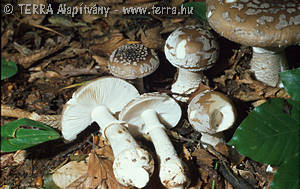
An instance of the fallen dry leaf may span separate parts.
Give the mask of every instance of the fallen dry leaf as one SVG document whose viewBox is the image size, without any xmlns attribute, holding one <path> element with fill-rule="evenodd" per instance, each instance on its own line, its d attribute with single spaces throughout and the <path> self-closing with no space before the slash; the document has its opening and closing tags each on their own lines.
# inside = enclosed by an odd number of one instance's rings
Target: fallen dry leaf
<svg viewBox="0 0 300 189">
<path fill-rule="evenodd" d="M 218 143 L 214 148 L 216 151 L 220 153 L 227 158 L 233 163 L 236 165 L 239 165 L 245 158 L 246 157 L 242 155 L 234 148 L 233 148 L 230 146 L 226 144 L 222 143 Z"/>
<path fill-rule="evenodd" d="M 140 30 L 138 33 L 139 34 L 141 38 L 142 44 L 149 48 L 154 49 L 162 49 L 164 45 L 164 41 L 160 33 L 161 29 L 162 30 L 160 26 L 156 26 L 158 27 L 151 28 L 144 31 L 141 29 Z"/>
<path fill-rule="evenodd" d="M 214 162 L 217 158 L 212 155 L 204 149 L 201 148 L 199 144 L 198 146 L 192 154 L 192 156 L 196 157 L 197 161 L 197 162 L 199 166 L 204 165 L 209 167 L 213 167 L 214 166 L 213 164 Z"/>
<path fill-rule="evenodd" d="M 122 33 L 121 33 L 117 30 L 113 30 L 103 43 L 93 45 L 90 47 L 93 53 L 97 55 L 105 54 L 106 56 L 110 56 L 113 51 L 123 45 L 127 44 L 130 40 L 125 38 Z"/>
<path fill-rule="evenodd" d="M 101 136 L 99 140 L 98 147 L 101 147 L 96 149 L 89 154 L 88 168 L 87 173 L 85 176 L 86 178 L 85 179 L 81 178 L 81 179 L 76 181 L 77 186 L 81 186 L 79 187 L 85 189 L 91 188 L 108 189 L 129 189 L 129 187 L 122 186 L 114 177 L 112 165 L 113 165 L 113 153 L 111 147 L 107 144 L 105 142 L 102 136 Z M 73 182 L 73 184 L 69 186 L 75 186 Z"/>
<path fill-rule="evenodd" d="M 71 37 L 65 37 L 62 42 L 53 47 L 47 48 L 43 48 L 39 50 L 31 55 L 27 56 L 21 56 L 17 58 L 18 65 L 19 64 L 23 66 L 23 67 L 27 69 L 28 68 L 36 62 L 54 53 L 67 46 L 69 43 L 71 39 Z"/>
<path fill-rule="evenodd" d="M 68 188 L 66 187 L 75 181 L 79 178 L 87 174 L 88 168 L 88 164 L 84 161 L 76 162 L 78 161 L 71 161 L 62 167 L 57 170 L 56 171 L 52 176 L 54 183 L 58 186 L 62 188 Z"/>
</svg>

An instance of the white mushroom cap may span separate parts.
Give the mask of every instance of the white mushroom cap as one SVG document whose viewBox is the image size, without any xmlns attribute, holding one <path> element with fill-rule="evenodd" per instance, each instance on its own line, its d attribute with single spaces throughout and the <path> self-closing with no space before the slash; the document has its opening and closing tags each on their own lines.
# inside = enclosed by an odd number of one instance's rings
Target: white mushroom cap
<svg viewBox="0 0 300 189">
<path fill-rule="evenodd" d="M 189 121 L 193 128 L 199 132 L 203 133 L 214 134 L 228 129 L 234 124 L 236 117 L 236 111 L 233 105 L 228 97 L 223 94 L 219 92 L 213 91 L 205 91 L 195 95 L 191 101 L 188 106 L 188 117 Z"/>
<path fill-rule="evenodd" d="M 283 47 L 295 44 L 300 43 L 300 0 L 246 0 L 226 1 L 226 2 L 218 0 L 208 0 L 207 3 L 207 18 L 210 25 L 216 32 L 232 41 L 245 45 L 259 47 Z"/>
<path fill-rule="evenodd" d="M 134 86 L 123 80 L 118 78 L 110 77 L 101 77 L 101 78 L 91 81 L 81 87 L 75 92 L 74 92 L 72 97 L 66 104 L 63 111 L 62 116 L 62 134 L 66 140 L 74 140 L 78 134 L 90 125 L 93 121 L 91 115 L 93 109 L 100 105 L 105 105 L 109 110 L 113 114 L 121 110 L 125 104 L 126 104 L 135 97 L 137 97 L 139 94 L 137 90 Z"/>
<path fill-rule="evenodd" d="M 150 49 L 141 44 L 129 44 L 121 46 L 117 49 L 111 54 L 109 63 L 108 67 L 111 73 L 115 76 L 125 79 L 133 79 L 142 78 L 151 74 L 158 68 L 159 64 L 159 60 L 157 55 L 152 48 Z"/>
<path fill-rule="evenodd" d="M 184 26 L 186 27 L 181 27 L 172 32 L 166 41 L 165 47 L 164 49 L 166 57 L 170 63 L 174 66 L 178 68 L 182 68 L 187 70 L 196 72 L 207 69 L 213 66 L 216 61 L 218 57 L 219 52 L 219 48 L 218 44 L 215 40 L 214 37 L 209 31 L 197 26 Z"/>
<path fill-rule="evenodd" d="M 145 124 L 143 120 L 140 116 L 146 109 L 152 109 L 156 111 L 158 115 L 160 121 L 165 127 L 171 128 L 176 126 L 180 120 L 182 112 L 180 106 L 171 98 L 168 95 L 155 92 L 156 93 L 145 93 L 136 98 L 135 98 L 126 105 L 125 105 L 119 115 L 120 120 L 125 120 L 129 125 L 129 130 L 132 135 L 137 136 L 148 133 L 145 129 Z"/>
</svg>

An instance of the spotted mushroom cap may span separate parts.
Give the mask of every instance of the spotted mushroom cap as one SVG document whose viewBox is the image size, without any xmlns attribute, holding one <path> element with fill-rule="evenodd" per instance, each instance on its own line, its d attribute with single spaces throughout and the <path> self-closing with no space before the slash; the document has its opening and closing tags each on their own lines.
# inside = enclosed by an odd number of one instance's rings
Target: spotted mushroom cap
<svg viewBox="0 0 300 189">
<path fill-rule="evenodd" d="M 210 91 L 206 90 L 195 95 L 191 101 L 188 106 L 188 117 L 189 121 L 193 128 L 199 132 L 213 134 L 229 129 L 234 123 L 236 119 L 236 111 L 234 106 L 229 98 L 225 95 L 219 92 L 215 91 Z"/>
<path fill-rule="evenodd" d="M 166 41 L 164 49 L 166 57 L 171 64 L 176 67 L 186 69 L 190 71 L 199 71 L 207 69 L 213 66 L 217 59 L 219 54 L 219 48 L 218 44 L 215 40 L 213 35 L 207 30 L 197 26 L 193 26 L 189 25 L 190 26 L 181 27 L 172 32 Z"/>
<path fill-rule="evenodd" d="M 111 54 L 110 59 L 108 66 L 109 70 L 114 76 L 119 77 L 125 79 L 133 79 L 142 78 L 154 72 L 158 68 L 159 64 L 159 60 L 157 55 L 152 48 L 150 49 L 141 44 L 128 44 L 122 46 L 117 49 Z"/>
<path fill-rule="evenodd" d="M 207 18 L 210 25 L 216 32 L 232 41 L 245 45 L 259 47 L 282 47 L 300 43 L 300 0 L 207 0 Z"/>
</svg>

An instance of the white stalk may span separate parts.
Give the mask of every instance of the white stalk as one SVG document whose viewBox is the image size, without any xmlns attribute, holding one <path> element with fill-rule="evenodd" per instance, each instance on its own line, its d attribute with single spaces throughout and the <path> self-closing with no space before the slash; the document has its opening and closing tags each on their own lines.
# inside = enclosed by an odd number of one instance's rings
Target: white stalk
<svg viewBox="0 0 300 189">
<path fill-rule="evenodd" d="M 142 118 L 145 124 L 145 128 L 146 132 L 150 137 L 154 145 L 157 154 L 160 160 L 160 171 L 159 175 L 162 183 L 165 187 L 175 189 L 175 188 L 182 189 L 187 184 L 188 180 L 184 173 L 185 173 L 182 161 L 178 157 L 176 152 L 170 140 L 164 130 L 164 126 L 159 122 L 156 111 L 152 109 L 148 109 L 141 114 L 141 118 Z"/>
<path fill-rule="evenodd" d="M 144 83 L 143 78 L 138 78 L 134 80 L 134 85 L 140 93 L 140 94 L 144 93 Z"/>
<path fill-rule="evenodd" d="M 284 49 L 277 50 L 273 50 L 257 47 L 253 47 L 253 55 L 250 63 L 250 67 L 251 71 L 253 71 L 256 78 L 258 80 L 270 86 L 275 87 L 280 85 L 279 71 L 280 72 L 285 70 L 289 68 L 288 67 L 284 51 Z"/>
<path fill-rule="evenodd" d="M 138 78 L 136 79 L 129 79 L 125 80 L 127 81 L 136 87 L 136 88 L 139 92 L 140 94 L 144 93 L 144 83 L 143 78 Z"/>
<path fill-rule="evenodd" d="M 188 95 L 192 93 L 196 90 L 203 79 L 203 73 L 201 72 L 193 72 L 185 70 L 186 69 L 179 68 L 178 71 L 178 76 L 176 81 L 172 86 L 171 90 L 173 93 L 177 93 L 181 94 Z M 189 98 L 190 97 L 184 97 L 177 95 L 173 95 L 174 98 L 178 100 L 183 102 L 187 102 Z"/>
<path fill-rule="evenodd" d="M 153 171 L 154 167 L 152 158 L 148 152 L 139 147 L 134 138 L 130 135 L 124 122 L 118 121 L 109 111 L 106 106 L 101 105 L 95 108 L 92 112 L 92 120 L 97 122 L 104 134 L 104 135 L 108 140 L 112 148 L 115 159 L 113 165 L 114 174 L 117 180 L 121 183 L 127 186 L 134 186 L 140 188 L 146 186 Z"/>
</svg>

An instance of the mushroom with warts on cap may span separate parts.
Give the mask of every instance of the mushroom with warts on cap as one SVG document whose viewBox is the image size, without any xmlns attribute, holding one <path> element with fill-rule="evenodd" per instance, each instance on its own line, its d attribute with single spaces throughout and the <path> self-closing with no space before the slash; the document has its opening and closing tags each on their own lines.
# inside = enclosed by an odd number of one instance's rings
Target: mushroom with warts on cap
<svg viewBox="0 0 300 189">
<path fill-rule="evenodd" d="M 188 119 L 190 123 L 194 129 L 202 134 L 201 141 L 209 144 L 213 146 L 217 145 L 220 142 L 224 142 L 222 131 L 226 130 L 233 126 L 236 119 L 236 111 L 231 101 L 228 97 L 223 94 L 219 92 L 206 90 L 206 91 L 201 92 L 193 94 L 195 95 L 190 102 L 188 106 Z"/>
<path fill-rule="evenodd" d="M 159 64 L 159 60 L 157 55 L 153 49 L 150 49 L 141 44 L 128 44 L 122 46 L 112 52 L 108 66 L 110 73 L 117 77 L 128 80 L 132 80 L 133 83 L 137 88 L 140 93 L 143 93 L 144 91 L 143 77 L 145 77 L 151 74 L 158 68 Z"/>
<path fill-rule="evenodd" d="M 185 95 L 189 95 L 195 91 L 199 85 L 203 80 L 203 71 L 210 68 L 215 64 L 219 54 L 219 48 L 218 44 L 211 33 L 207 30 L 197 26 L 184 26 L 186 27 L 181 27 L 172 32 L 166 41 L 164 49 L 166 57 L 170 63 L 174 66 L 178 68 L 178 76 L 176 82 L 171 86 L 171 92 Z M 182 102 L 187 102 L 189 97 L 184 97 L 176 95 L 173 95 L 173 97 Z"/>
<path fill-rule="evenodd" d="M 250 68 L 257 80 L 258 80 L 272 87 L 281 87 L 279 72 L 288 69 L 286 58 L 284 52 L 284 47 L 292 45 L 300 44 L 300 0 L 242 0 L 230 1 L 210 0 L 205 3 L 207 3 L 207 18 L 211 27 L 222 36 L 234 42 L 253 47 L 253 52 L 252 59 L 250 62 Z"/>
<path fill-rule="evenodd" d="M 163 185 L 168 188 L 185 188 L 189 184 L 189 180 L 186 175 L 186 169 L 183 163 L 179 158 L 172 144 L 165 131 L 164 132 L 165 127 L 172 128 L 170 127 L 175 127 L 180 120 L 182 112 L 180 107 L 175 100 L 165 94 L 153 93 L 144 93 L 144 94 L 130 101 L 122 110 L 119 115 L 120 119 L 126 121 L 128 124 L 130 133 L 134 135 L 142 135 L 144 134 L 149 135 L 153 143 L 160 162 L 160 169 L 159 173 L 160 179 Z"/>
<path fill-rule="evenodd" d="M 114 156 L 113 170 L 116 178 L 120 183 L 126 186 L 134 186 L 138 188 L 142 188 L 147 184 L 154 169 L 154 162 L 149 153 L 140 147 L 129 133 L 125 122 L 119 121 L 113 116 L 122 109 L 124 105 L 134 98 L 139 96 L 137 89 L 132 85 L 122 79 L 111 77 L 102 77 L 84 85 L 75 92 L 74 92 L 72 97 L 65 105 L 62 115 L 62 131 L 63 137 L 67 140 L 74 140 L 79 133 L 84 130 L 87 126 L 93 122 L 96 122 L 100 127 L 103 134 L 109 142 L 112 148 Z"/>
</svg>

